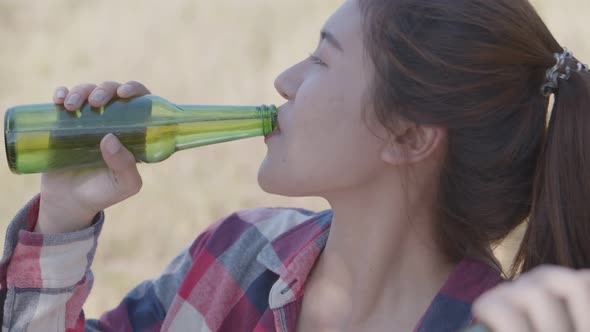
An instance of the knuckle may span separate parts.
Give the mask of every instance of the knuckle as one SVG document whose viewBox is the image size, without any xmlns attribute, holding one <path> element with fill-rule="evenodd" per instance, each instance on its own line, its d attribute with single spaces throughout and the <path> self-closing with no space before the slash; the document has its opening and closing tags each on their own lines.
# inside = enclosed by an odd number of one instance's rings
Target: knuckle
<svg viewBox="0 0 590 332">
<path fill-rule="evenodd" d="M 150 93 L 148 89 L 145 86 L 145 85 L 137 81 L 133 80 L 127 82 L 124 84 L 132 86 L 135 91 L 144 92 Z"/>
<path fill-rule="evenodd" d="M 135 173 L 131 175 L 128 175 L 132 178 L 127 181 L 129 181 L 127 185 L 123 190 L 123 195 L 127 197 L 129 197 L 139 193 L 143 185 L 142 179 L 141 178 L 137 172 L 133 172 Z"/>
<path fill-rule="evenodd" d="M 72 90 L 82 91 L 86 91 L 94 89 L 96 86 L 96 84 L 90 83 L 85 83 L 75 86 Z"/>
<path fill-rule="evenodd" d="M 560 293 L 556 295 L 562 296 L 568 298 L 574 298 L 580 296 L 588 296 L 590 289 L 590 284 L 578 278 L 572 276 L 567 282 L 564 286 L 559 289 Z"/>
<path fill-rule="evenodd" d="M 104 81 L 97 87 L 109 91 L 113 91 L 117 89 L 121 84 L 117 82 L 113 81 Z"/>
<path fill-rule="evenodd" d="M 529 284 L 523 283 L 518 284 L 514 282 L 505 283 L 486 293 L 487 297 L 482 298 L 489 304 L 499 304 L 506 305 L 506 304 L 519 302 L 519 299 L 526 298 L 529 296 L 534 295 L 535 287 L 533 287 Z"/>
<path fill-rule="evenodd" d="M 81 88 L 77 86 L 75 87 L 74 87 L 69 91 L 68 96 L 70 96 L 74 94 L 79 94 L 80 96 L 84 90 Z"/>
<path fill-rule="evenodd" d="M 576 270 L 566 271 L 565 270 L 560 272 L 559 278 L 566 287 L 567 288 L 583 287 L 586 283 L 579 273 Z"/>
<path fill-rule="evenodd" d="M 135 156 L 130 152 L 126 150 L 123 153 L 122 159 L 122 163 L 126 169 L 131 169 L 135 167 L 136 167 L 136 163 Z"/>
<path fill-rule="evenodd" d="M 554 284 L 557 282 L 564 284 L 569 284 L 569 282 L 575 282 L 575 271 L 563 267 L 548 265 L 544 265 L 533 271 L 530 279 L 538 283 L 549 285 Z"/>
<path fill-rule="evenodd" d="M 135 87 L 139 87 L 143 85 L 137 81 L 133 80 L 129 80 L 131 81 L 128 81 L 124 84 L 130 85 Z"/>
<path fill-rule="evenodd" d="M 484 312 L 490 307 L 494 306 L 501 298 L 499 292 L 496 290 L 492 290 L 487 292 L 486 292 L 479 297 L 474 303 L 473 306 L 474 311 L 480 312 Z"/>
<path fill-rule="evenodd" d="M 528 284 L 526 285 L 522 285 L 519 287 L 515 287 L 512 293 L 511 292 L 511 297 L 514 301 L 518 303 L 527 302 L 534 302 L 546 298 L 545 289 L 539 286 Z"/>
<path fill-rule="evenodd" d="M 96 85 L 90 84 L 81 84 L 83 85 L 78 85 L 73 88 L 72 89 L 68 95 L 77 94 L 84 98 L 88 96 L 96 87 Z"/>
<path fill-rule="evenodd" d="M 562 268 L 552 265 L 542 265 L 538 267 L 532 272 L 538 277 L 543 278 L 554 276 L 553 275 L 562 271 Z"/>
<path fill-rule="evenodd" d="M 137 179 L 134 183 L 134 185 L 132 189 L 132 193 L 135 194 L 136 194 L 140 191 L 143 186 L 143 182 L 138 173 L 137 175 Z"/>
<path fill-rule="evenodd" d="M 504 295 L 504 294 L 508 293 L 514 288 L 514 284 L 516 284 L 512 281 L 508 281 L 500 284 L 484 294 L 485 295 L 486 294 L 499 297 Z"/>
</svg>

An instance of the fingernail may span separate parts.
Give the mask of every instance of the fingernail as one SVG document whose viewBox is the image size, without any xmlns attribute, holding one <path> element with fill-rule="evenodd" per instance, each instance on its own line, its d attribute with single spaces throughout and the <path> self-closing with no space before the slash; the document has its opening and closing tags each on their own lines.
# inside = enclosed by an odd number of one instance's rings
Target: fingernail
<svg viewBox="0 0 590 332">
<path fill-rule="evenodd" d="M 65 98 L 66 94 L 63 90 L 58 90 L 56 93 L 56 99 L 60 99 Z"/>
<path fill-rule="evenodd" d="M 120 150 L 121 146 L 121 145 L 113 134 L 108 134 L 106 138 L 105 139 L 105 147 L 108 153 L 112 154 L 111 155 L 115 154 Z"/>
<path fill-rule="evenodd" d="M 71 94 L 66 101 L 65 105 L 73 105 L 78 103 L 80 99 L 80 95 L 76 94 Z"/>
<path fill-rule="evenodd" d="M 106 95 L 106 93 L 105 92 L 101 90 L 98 90 L 92 94 L 90 98 L 90 100 L 94 101 L 95 102 L 101 102 L 105 99 Z"/>
<path fill-rule="evenodd" d="M 123 86 L 122 84 L 121 90 L 122 94 L 126 96 L 130 96 L 133 90 L 133 88 L 129 85 L 124 84 Z"/>
</svg>

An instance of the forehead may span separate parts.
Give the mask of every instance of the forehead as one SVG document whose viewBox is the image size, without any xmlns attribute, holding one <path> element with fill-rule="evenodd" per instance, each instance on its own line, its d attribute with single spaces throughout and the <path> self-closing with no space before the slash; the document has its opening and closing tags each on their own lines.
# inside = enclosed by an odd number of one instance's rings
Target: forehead
<svg viewBox="0 0 590 332">
<path fill-rule="evenodd" d="M 361 18 L 361 14 L 357 0 L 348 0 L 343 3 L 330 17 L 326 22 L 322 30 L 326 31 L 334 35 L 342 45 L 344 50 L 351 49 L 357 49 L 361 47 L 362 43 Z"/>
</svg>

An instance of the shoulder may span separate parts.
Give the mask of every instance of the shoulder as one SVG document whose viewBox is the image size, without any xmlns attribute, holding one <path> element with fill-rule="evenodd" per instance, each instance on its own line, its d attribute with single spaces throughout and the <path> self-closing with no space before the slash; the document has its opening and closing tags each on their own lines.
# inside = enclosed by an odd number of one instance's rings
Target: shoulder
<svg viewBox="0 0 590 332">
<path fill-rule="evenodd" d="M 471 309 L 473 303 L 481 294 L 494 287 L 503 281 L 501 273 L 492 265 L 487 262 L 477 259 L 467 257 L 462 259 L 452 272 L 449 277 L 432 302 L 422 318 L 417 332 L 436 331 L 457 331 L 461 330 L 467 326 L 473 321 L 473 317 Z"/>
<path fill-rule="evenodd" d="M 195 255 L 205 247 L 209 253 L 210 252 L 217 256 L 233 247 L 241 247 L 245 245 L 251 248 L 261 248 L 281 235 L 311 219 L 316 215 L 316 212 L 310 210 L 299 208 L 265 207 L 239 210 L 221 218 L 216 222 L 207 228 L 193 243 L 190 248 L 191 256 Z"/>
</svg>

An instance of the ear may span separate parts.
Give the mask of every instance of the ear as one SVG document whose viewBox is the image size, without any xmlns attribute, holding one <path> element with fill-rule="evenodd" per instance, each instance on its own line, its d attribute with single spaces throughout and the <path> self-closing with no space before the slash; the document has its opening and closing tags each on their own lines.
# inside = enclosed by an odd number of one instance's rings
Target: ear
<svg viewBox="0 0 590 332">
<path fill-rule="evenodd" d="M 419 162 L 432 156 L 445 142 L 446 130 L 441 127 L 418 125 L 414 123 L 406 122 L 394 133 L 390 133 L 390 138 L 383 146 L 381 152 L 381 159 L 387 163 L 393 165 L 399 165 L 415 163 Z"/>
</svg>

